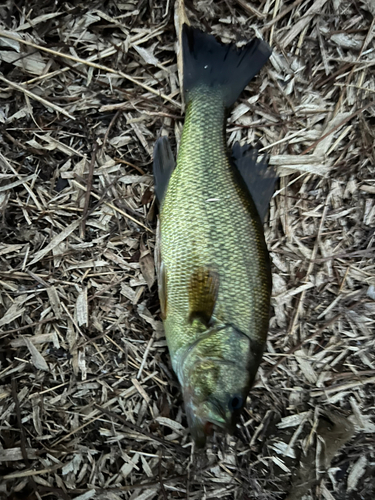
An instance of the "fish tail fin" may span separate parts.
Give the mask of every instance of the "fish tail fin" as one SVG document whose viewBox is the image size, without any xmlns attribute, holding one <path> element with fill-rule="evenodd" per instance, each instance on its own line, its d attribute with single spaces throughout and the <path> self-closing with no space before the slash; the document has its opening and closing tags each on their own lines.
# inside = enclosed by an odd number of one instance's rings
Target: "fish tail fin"
<svg viewBox="0 0 375 500">
<path fill-rule="evenodd" d="M 224 104 L 227 109 L 236 101 L 242 91 L 250 81 L 260 70 L 267 61 L 271 54 L 271 49 L 267 43 L 257 38 L 253 39 L 242 48 L 238 48 L 233 44 L 223 44 L 217 41 L 213 36 L 184 24 L 182 30 L 183 78 L 185 101 L 190 102 L 190 92 L 195 88 L 202 86 L 220 88 L 222 91 Z"/>
</svg>

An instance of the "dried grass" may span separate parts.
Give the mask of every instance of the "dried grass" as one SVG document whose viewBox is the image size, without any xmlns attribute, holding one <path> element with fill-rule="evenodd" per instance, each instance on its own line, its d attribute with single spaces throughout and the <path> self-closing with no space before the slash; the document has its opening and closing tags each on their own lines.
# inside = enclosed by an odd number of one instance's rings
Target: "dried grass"
<svg viewBox="0 0 375 500">
<path fill-rule="evenodd" d="M 256 34 L 268 40 L 274 49 L 271 61 L 237 103 L 228 121 L 229 146 L 237 140 L 257 143 L 271 154 L 271 162 L 280 169 L 280 187 L 272 200 L 266 234 L 273 261 L 274 293 L 269 340 L 256 385 L 252 391 L 236 437 L 216 436 L 204 452 L 193 455 L 178 385 L 173 375 L 160 320 L 153 261 L 155 218 L 151 157 L 154 140 L 163 132 L 178 144 L 183 120 L 176 62 L 172 2 L 137 1 L 82 4 L 27 1 L 0 5 L 0 141 L 0 236 L 0 498 L 120 499 L 269 499 L 288 498 L 365 499 L 374 498 L 374 354 L 375 278 L 374 247 L 375 203 L 374 7 L 371 0 L 297 0 L 292 3 L 206 0 L 187 3 L 189 20 L 227 41 L 241 41 Z"/>
</svg>

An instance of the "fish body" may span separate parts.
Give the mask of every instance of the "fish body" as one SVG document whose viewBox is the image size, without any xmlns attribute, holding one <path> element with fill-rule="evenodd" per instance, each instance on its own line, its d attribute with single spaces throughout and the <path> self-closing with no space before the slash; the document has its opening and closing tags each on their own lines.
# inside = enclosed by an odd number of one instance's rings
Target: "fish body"
<svg viewBox="0 0 375 500">
<path fill-rule="evenodd" d="M 154 167 L 157 194 L 160 200 L 160 241 L 159 292 L 165 332 L 173 366 L 182 387 L 189 426 L 198 446 L 202 446 L 214 425 L 233 432 L 236 417 L 242 408 L 260 362 L 268 329 L 271 286 L 270 264 L 264 237 L 262 219 L 248 187 L 249 179 L 240 172 L 249 167 L 256 171 L 256 154 L 247 148 L 236 147 L 237 164 L 228 156 L 224 131 L 226 112 L 251 77 L 243 77 L 244 67 L 237 68 L 246 54 L 246 48 L 240 51 L 231 46 L 221 45 L 211 36 L 185 26 L 183 33 L 184 67 L 184 86 L 187 105 L 185 122 L 175 169 L 168 143 L 162 138 L 155 148 Z M 248 54 L 250 64 L 255 61 L 260 68 L 270 55 L 267 45 L 257 40 L 260 46 Z M 260 167 L 261 175 L 252 174 L 253 185 L 269 192 L 275 178 L 265 176 L 266 164 Z M 235 68 L 225 67 L 225 60 L 234 58 Z M 239 74 L 233 85 L 236 68 Z M 222 73 L 231 69 L 234 75 Z M 269 198 L 262 202 L 268 205 Z"/>
</svg>

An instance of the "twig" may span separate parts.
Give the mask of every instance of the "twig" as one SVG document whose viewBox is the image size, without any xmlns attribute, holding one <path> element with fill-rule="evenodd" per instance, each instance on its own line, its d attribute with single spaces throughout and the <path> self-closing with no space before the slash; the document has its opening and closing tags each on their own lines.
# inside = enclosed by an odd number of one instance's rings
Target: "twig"
<svg viewBox="0 0 375 500">
<path fill-rule="evenodd" d="M 104 137 L 101 149 L 104 151 L 109 135 L 110 131 L 114 124 L 117 120 L 122 110 L 119 109 L 115 114 L 112 119 L 108 127 Z"/>
<path fill-rule="evenodd" d="M 53 109 L 58 112 L 63 114 L 73 120 L 76 118 L 70 114 L 60 107 L 33 93 L 20 85 L 17 84 L 8 80 L 4 77 L 0 75 L 0 80 L 4 82 L 11 87 L 23 93 L 32 99 L 37 101 L 44 105 L 45 107 Z M 1 30 L 0 33 L 1 36 Z"/>
<path fill-rule="evenodd" d="M 343 314 L 339 313 L 328 321 L 327 323 L 310 335 L 291 348 L 288 352 L 281 355 L 277 362 L 267 371 L 264 377 L 267 380 L 274 370 L 281 364 L 292 354 L 296 351 L 300 349 L 303 345 L 318 336 L 327 328 L 337 320 Z"/>
<path fill-rule="evenodd" d="M 352 258 L 354 257 L 358 257 L 373 256 L 374 252 L 373 248 L 367 248 L 367 249 L 350 252 L 345 253 L 345 252 L 340 253 L 332 255 L 326 257 L 322 257 L 317 259 L 314 259 L 314 263 L 326 262 L 330 260 L 343 258 L 344 257 Z"/>
<path fill-rule="evenodd" d="M 265 30 L 267 30 L 277 22 L 281 19 L 287 14 L 305 0 L 295 0 L 292 4 L 285 9 L 273 19 L 269 22 L 265 24 L 264 29 Z"/>
<path fill-rule="evenodd" d="M 84 428 L 86 427 L 100 418 L 101 418 L 101 415 L 100 415 L 96 417 L 95 417 L 89 421 L 83 424 L 77 428 L 67 434 L 52 444 L 52 448 L 56 448 L 56 446 Z"/>
<path fill-rule="evenodd" d="M 39 475 L 51 473 L 56 471 L 64 466 L 64 465 L 65 464 L 61 463 L 51 467 L 42 469 L 40 470 L 25 470 L 12 473 L 2 476 L 0 476 L 0 480 L 6 480 L 20 478 L 31 477 Z M 66 500 L 70 500 L 69 496 L 65 496 Z M 62 494 L 64 490 L 60 490 L 61 495 Z"/>
<path fill-rule="evenodd" d="M 30 465 L 29 460 L 27 453 L 26 446 L 26 442 L 24 428 L 23 429 L 21 414 L 19 401 L 17 393 L 17 384 L 16 380 L 14 376 L 12 376 L 11 381 L 12 396 L 15 404 L 15 408 L 17 420 L 20 432 L 20 446 L 23 459 L 27 467 Z M 35 482 L 33 486 L 35 490 Z"/>
<path fill-rule="evenodd" d="M 98 148 L 98 143 L 95 141 L 94 149 L 93 150 L 91 160 L 89 167 L 89 171 L 87 181 L 86 194 L 85 198 L 85 202 L 82 215 L 82 219 L 80 231 L 80 236 L 83 240 L 85 237 L 85 233 L 86 223 L 88 215 L 88 211 L 90 196 L 92 193 L 93 178 L 95 161 L 96 161 L 96 156 Z"/>
<path fill-rule="evenodd" d="M 130 422 L 122 416 L 112 412 L 94 403 L 94 405 L 97 409 L 108 416 L 120 421 L 127 427 L 134 431 L 144 435 L 164 445 L 168 444 L 169 445 L 173 444 L 173 445 L 179 453 L 181 453 L 186 456 L 190 456 L 190 452 L 186 449 L 176 444 L 171 442 L 167 442 L 163 439 L 145 430 Z"/>
<path fill-rule="evenodd" d="M 305 277 L 305 282 L 307 282 L 309 277 L 312 272 L 315 262 L 314 262 L 317 252 L 320 240 L 320 237 L 328 208 L 328 198 L 325 204 L 316 239 L 308 268 Z M 303 303 L 306 292 L 306 289 L 301 292 L 291 326 L 289 333 L 291 335 L 293 335 L 295 329 L 298 321 L 300 312 L 302 308 Z"/>
<path fill-rule="evenodd" d="M 352 389 L 359 386 L 369 384 L 369 383 L 374 384 L 375 382 L 375 377 L 371 377 L 366 379 L 353 382 L 346 383 L 342 383 L 335 386 L 325 387 L 323 389 L 319 390 L 311 391 L 311 396 L 314 397 L 320 396 L 332 393 L 333 392 L 337 392 L 341 390 L 345 390 Z"/>
<path fill-rule="evenodd" d="M 346 71 L 352 66 L 355 64 L 351 62 L 350 62 L 341 67 L 336 71 L 322 81 L 318 82 L 315 86 L 316 89 L 319 89 L 329 82 L 331 80 L 337 79 L 335 78 L 340 75 Z"/>
<path fill-rule="evenodd" d="M 3 192 L 5 192 L 14 188 L 31 180 L 35 179 L 36 175 L 37 174 L 33 174 L 26 177 L 22 178 L 17 181 L 11 182 L 13 183 L 5 184 L 4 186 L 0 186 L 0 193 Z"/>
<path fill-rule="evenodd" d="M 125 164 L 132 167 L 133 168 L 143 175 L 146 175 L 146 173 L 142 168 L 135 165 L 134 164 L 122 159 L 115 157 L 114 160 L 121 163 Z"/>
<path fill-rule="evenodd" d="M 14 40 L 25 45 L 30 46 L 37 49 L 59 57 L 65 58 L 73 61 L 79 63 L 113 74 L 120 76 L 126 79 L 152 93 L 162 98 L 180 108 L 181 104 L 176 101 L 168 96 L 137 80 L 132 77 L 121 71 L 117 71 L 107 66 L 102 65 L 92 62 L 73 56 L 50 49 L 22 39 L 4 31 L 0 30 L 0 36 Z M 26 89 L 20 88 L 23 92 Z"/>
<path fill-rule="evenodd" d="M 51 322 L 56 320 L 58 318 L 52 317 L 54 318 L 48 318 L 22 326 L 17 328 L 5 331 L 0 331 L 0 333 L 1 337 L 0 338 L 5 336 L 9 334 L 14 333 L 31 328 L 38 326 L 45 323 Z"/>
<path fill-rule="evenodd" d="M 361 90 L 366 92 L 375 93 L 375 90 L 373 89 L 360 86 L 352 84 L 349 84 L 335 83 L 334 86 L 355 88 L 356 89 Z"/>
<path fill-rule="evenodd" d="M 154 231 L 146 226 L 142 223 L 138 221 L 134 218 L 128 214 L 111 203 L 104 201 L 103 202 L 104 204 L 116 211 L 122 215 L 126 218 L 131 220 L 138 225 L 142 227 L 154 235 Z M 87 188 L 75 180 L 73 178 L 71 181 L 81 189 L 85 191 L 87 190 Z M 98 200 L 101 200 L 101 197 L 96 194 L 97 193 L 91 192 L 91 195 Z"/>
<path fill-rule="evenodd" d="M 319 12 L 327 1 L 328 0 L 316 0 L 313 4 L 297 23 L 295 23 L 284 38 L 280 43 L 281 46 L 284 50 L 299 34 L 299 33 L 305 29 L 311 21 L 314 16 Z"/>
<path fill-rule="evenodd" d="M 254 15 L 260 19 L 264 19 L 266 17 L 264 13 L 261 12 L 251 5 L 251 4 L 244 0 L 236 0 L 238 4 L 242 7 L 244 11 L 251 15 Z M 303 0 L 298 0 L 301 1 Z"/>
<path fill-rule="evenodd" d="M 25 464 L 27 468 L 30 468 L 30 462 L 27 454 L 26 445 L 26 440 L 24 428 L 22 422 L 21 414 L 20 405 L 17 392 L 17 384 L 14 374 L 11 378 L 11 385 L 12 395 L 15 405 L 16 416 L 18 425 L 20 432 L 20 446 L 23 459 Z M 29 482 L 34 491 L 37 495 L 38 487 L 33 476 L 29 476 Z"/>
<path fill-rule="evenodd" d="M 370 27 L 368 31 L 367 35 L 364 40 L 359 54 L 357 58 L 357 62 L 361 58 L 362 54 L 366 47 L 370 38 L 371 35 L 372 37 L 372 30 L 374 25 L 375 19 L 375 17 L 373 17 Z M 334 111 L 334 117 L 338 112 L 340 107 L 345 93 L 346 91 L 346 87 L 344 87 L 341 92 Z M 350 82 L 355 69 L 355 68 L 354 64 L 353 66 L 348 76 L 347 76 L 345 84 L 348 85 Z"/>
<path fill-rule="evenodd" d="M 105 488 L 100 488 L 96 487 L 95 489 L 97 493 L 102 493 L 108 495 L 109 492 L 122 492 L 140 489 L 154 488 L 160 485 L 158 479 L 155 475 L 155 481 L 153 481 L 131 484 L 123 486 L 108 486 Z M 182 481 L 187 476 L 183 475 L 178 475 L 174 476 L 171 476 L 164 479 L 165 482 L 178 481 Z M 68 490 L 73 494 L 78 494 L 76 495 L 86 493 L 89 489 L 77 488 L 76 489 Z"/>
<path fill-rule="evenodd" d="M 162 477 L 162 472 L 161 463 L 162 455 L 159 451 L 159 458 L 158 469 L 159 481 L 161 488 L 162 493 L 165 500 L 168 500 L 167 494 L 165 489 Z"/>
<path fill-rule="evenodd" d="M 303 155 L 307 154 L 310 150 L 315 148 L 321 141 L 330 135 L 342 126 L 353 118 L 357 116 L 374 104 L 373 102 L 369 102 L 369 103 L 358 110 L 345 119 L 321 137 L 301 153 L 301 155 Z"/>
</svg>

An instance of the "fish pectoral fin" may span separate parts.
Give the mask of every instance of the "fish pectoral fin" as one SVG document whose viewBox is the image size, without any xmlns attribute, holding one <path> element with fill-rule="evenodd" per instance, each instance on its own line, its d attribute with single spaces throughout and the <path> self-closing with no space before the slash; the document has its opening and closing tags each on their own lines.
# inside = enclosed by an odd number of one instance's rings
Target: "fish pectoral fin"
<svg viewBox="0 0 375 500">
<path fill-rule="evenodd" d="M 160 204 L 164 197 L 172 173 L 175 167 L 175 160 L 167 137 L 160 137 L 156 142 L 154 147 L 153 170 L 155 186 L 155 193 Z"/>
<path fill-rule="evenodd" d="M 237 142 L 232 149 L 232 157 L 237 168 L 250 193 L 262 221 L 263 221 L 266 215 L 270 201 L 274 191 L 275 184 L 278 178 L 275 169 L 268 164 L 268 158 L 266 155 L 257 163 L 258 150 L 249 147 L 249 145 L 241 146 Z"/>
<path fill-rule="evenodd" d="M 200 267 L 192 274 L 189 287 L 189 323 L 198 318 L 206 326 L 208 326 L 211 320 L 213 314 L 217 299 L 219 287 L 219 277 L 216 272 L 208 268 Z"/>
</svg>

